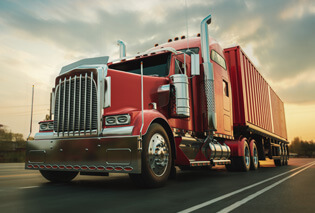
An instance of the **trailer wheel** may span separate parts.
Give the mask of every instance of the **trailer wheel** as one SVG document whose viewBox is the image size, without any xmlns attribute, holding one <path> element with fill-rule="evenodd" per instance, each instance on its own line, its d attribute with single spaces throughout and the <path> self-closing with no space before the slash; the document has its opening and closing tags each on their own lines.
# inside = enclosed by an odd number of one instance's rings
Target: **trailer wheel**
<svg viewBox="0 0 315 213">
<path fill-rule="evenodd" d="M 56 171 L 52 171 L 40 170 L 41 175 L 45 178 L 51 182 L 58 183 L 62 183 L 69 182 L 77 176 L 78 172 L 74 172 Z"/>
<path fill-rule="evenodd" d="M 258 153 L 257 147 L 255 143 L 253 143 L 252 146 L 253 146 L 252 149 L 252 153 L 250 159 L 250 169 L 253 170 L 257 170 L 259 166 L 259 162 Z"/>
<path fill-rule="evenodd" d="M 281 166 L 284 166 L 285 164 L 285 156 L 286 158 L 285 153 L 285 146 L 282 142 L 281 144 L 281 157 L 280 155 L 281 162 Z"/>
<path fill-rule="evenodd" d="M 288 165 L 288 149 L 286 145 L 284 145 L 284 165 Z"/>
<path fill-rule="evenodd" d="M 169 139 L 167 134 L 163 127 L 157 123 L 153 123 L 150 127 L 146 134 L 143 138 L 142 161 L 142 170 L 141 174 L 129 174 L 130 178 L 134 181 L 137 186 L 148 188 L 153 188 L 160 187 L 165 185 L 171 171 L 172 160 L 172 156 Z"/>
<path fill-rule="evenodd" d="M 250 167 L 250 150 L 247 142 L 244 142 L 243 157 L 242 155 L 239 159 L 238 166 L 238 170 L 241 171 L 245 172 L 249 171 Z"/>
<path fill-rule="evenodd" d="M 277 166 L 278 167 L 283 165 L 283 153 L 282 146 L 280 143 L 280 147 L 277 149 L 279 149 L 278 152 L 280 156 L 280 159 L 274 159 L 274 163 L 276 167 Z"/>
</svg>

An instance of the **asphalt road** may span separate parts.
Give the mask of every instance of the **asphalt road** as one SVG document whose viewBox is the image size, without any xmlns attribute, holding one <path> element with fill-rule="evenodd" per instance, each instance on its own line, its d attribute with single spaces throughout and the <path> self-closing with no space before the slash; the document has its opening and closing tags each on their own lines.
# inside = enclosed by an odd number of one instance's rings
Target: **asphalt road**
<svg viewBox="0 0 315 213">
<path fill-rule="evenodd" d="M 170 180 L 165 187 L 156 189 L 140 189 L 135 187 L 127 175 L 111 175 L 107 177 L 78 176 L 70 184 L 53 184 L 48 182 L 36 171 L 24 170 L 24 164 L 17 163 L 5 164 L 0 164 L 0 212 L 6 213 L 13 212 L 40 212 L 45 213 L 52 212 L 56 213 L 67 212 L 85 212 L 89 213 L 100 212 L 203 212 L 315 212 L 315 158 L 311 159 L 289 159 L 289 165 L 275 168 L 272 161 L 262 162 L 259 170 L 246 173 L 238 172 L 227 172 L 223 166 L 215 167 L 210 170 L 182 171 L 178 170 L 176 179 Z"/>
</svg>

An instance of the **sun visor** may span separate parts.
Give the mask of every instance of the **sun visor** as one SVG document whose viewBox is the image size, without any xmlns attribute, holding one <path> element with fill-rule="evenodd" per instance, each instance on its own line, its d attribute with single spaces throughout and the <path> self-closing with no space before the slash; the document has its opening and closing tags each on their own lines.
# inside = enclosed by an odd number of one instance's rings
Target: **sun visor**
<svg viewBox="0 0 315 213">
<path fill-rule="evenodd" d="M 76 62 L 70 64 L 63 67 L 62 68 L 60 72 L 60 75 L 72 70 L 80 66 L 85 65 L 100 65 L 107 64 L 109 59 L 109 56 L 101 56 L 103 57 L 88 58 L 80 60 Z"/>
</svg>

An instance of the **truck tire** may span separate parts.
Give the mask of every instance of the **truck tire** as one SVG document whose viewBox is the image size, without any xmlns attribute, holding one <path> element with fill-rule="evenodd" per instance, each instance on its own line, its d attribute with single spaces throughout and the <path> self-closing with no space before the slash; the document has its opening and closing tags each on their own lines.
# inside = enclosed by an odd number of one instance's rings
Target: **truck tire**
<svg viewBox="0 0 315 213">
<path fill-rule="evenodd" d="M 252 152 L 250 158 L 250 169 L 253 170 L 257 170 L 259 166 L 258 150 L 256 144 L 254 143 L 252 144 L 253 148 L 252 146 Z"/>
<path fill-rule="evenodd" d="M 247 142 L 245 140 L 244 144 L 242 156 L 232 157 L 230 157 L 231 161 L 231 164 L 225 166 L 228 171 L 238 171 L 245 172 L 249 171 L 251 163 L 250 156 L 250 150 Z"/>
<path fill-rule="evenodd" d="M 250 167 L 250 150 L 247 142 L 244 142 L 243 154 L 244 155 L 240 157 L 237 166 L 238 164 L 238 170 L 244 172 L 245 172 L 249 171 Z"/>
<path fill-rule="evenodd" d="M 77 176 L 78 172 L 74 172 L 56 171 L 52 171 L 40 170 L 41 175 L 45 178 L 51 182 L 58 183 L 64 183 L 69 182 Z"/>
<path fill-rule="evenodd" d="M 281 162 L 281 166 L 284 166 L 285 164 L 285 146 L 282 142 L 281 145 L 281 157 L 280 155 Z"/>
<path fill-rule="evenodd" d="M 284 165 L 288 165 L 288 149 L 286 145 L 284 145 Z"/>
<path fill-rule="evenodd" d="M 277 166 L 281 166 L 281 159 L 275 159 L 274 162 L 275 165 Z"/>
<path fill-rule="evenodd" d="M 156 123 L 153 123 L 148 130 L 145 136 L 143 136 L 142 148 L 142 170 L 141 174 L 129 174 L 130 178 L 134 181 L 136 185 L 141 187 L 148 188 L 155 188 L 160 187 L 165 185 L 167 181 L 171 171 L 172 161 L 172 156 L 170 144 L 168 136 L 166 132 L 162 126 Z"/>
<path fill-rule="evenodd" d="M 284 165 L 282 164 L 283 162 L 283 157 L 282 148 L 281 145 L 279 149 L 281 149 L 279 151 L 280 155 L 280 159 L 274 159 L 274 163 L 276 167 L 277 166 L 278 167 Z"/>
</svg>

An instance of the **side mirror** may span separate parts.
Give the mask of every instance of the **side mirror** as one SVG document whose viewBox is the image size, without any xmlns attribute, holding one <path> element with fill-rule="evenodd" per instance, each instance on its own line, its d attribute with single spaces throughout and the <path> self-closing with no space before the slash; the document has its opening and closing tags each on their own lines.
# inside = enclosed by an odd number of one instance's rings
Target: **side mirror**
<svg viewBox="0 0 315 213">
<path fill-rule="evenodd" d="M 199 54 L 192 54 L 191 57 L 191 75 L 200 75 L 200 69 L 199 58 Z"/>
</svg>

